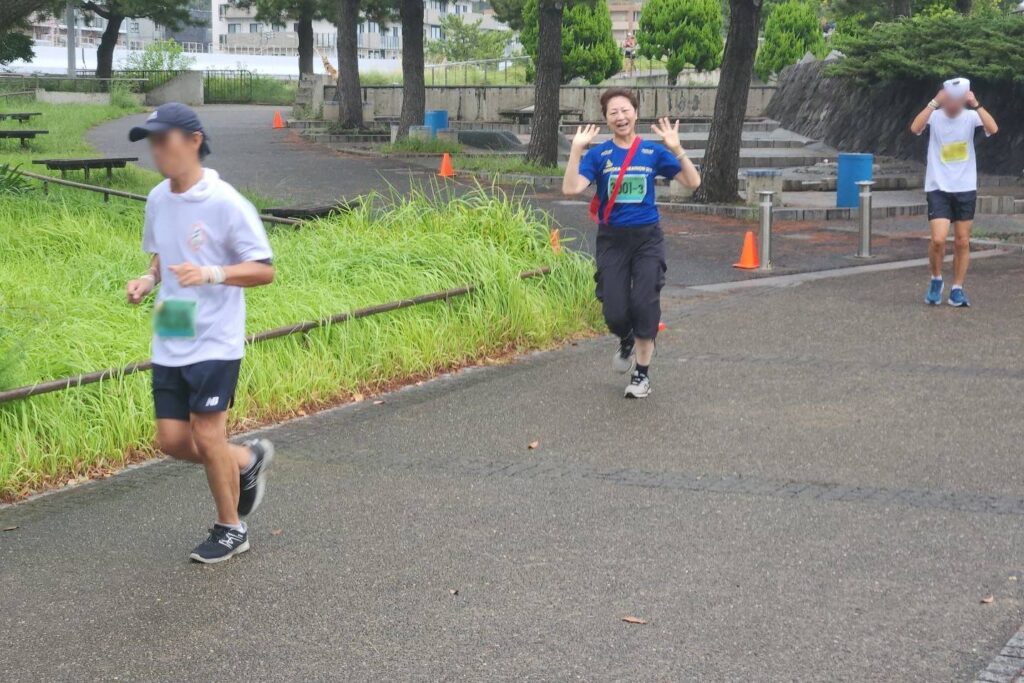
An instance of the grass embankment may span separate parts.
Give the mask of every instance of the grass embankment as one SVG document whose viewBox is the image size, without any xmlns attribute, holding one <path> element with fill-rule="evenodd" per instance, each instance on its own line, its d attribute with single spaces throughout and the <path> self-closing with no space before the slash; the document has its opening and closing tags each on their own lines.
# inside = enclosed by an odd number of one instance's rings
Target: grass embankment
<svg viewBox="0 0 1024 683">
<path fill-rule="evenodd" d="M 493 173 L 502 173 L 544 176 L 560 176 L 564 174 L 564 167 L 560 166 L 552 167 L 539 165 L 529 162 L 522 156 L 504 155 L 459 155 L 453 161 L 456 169 L 479 171 L 487 171 Z"/>
<path fill-rule="evenodd" d="M 383 211 L 380 201 L 366 202 L 361 209 L 298 229 L 270 229 L 279 278 L 273 285 L 249 292 L 248 330 L 252 332 L 470 283 L 482 284 L 481 291 L 451 301 L 428 304 L 251 346 L 240 382 L 233 428 L 285 417 L 422 376 L 519 349 L 542 347 L 595 328 L 600 316 L 592 297 L 592 267 L 588 258 L 570 252 L 554 255 L 549 246 L 547 221 L 515 201 L 481 192 L 467 198 L 432 203 L 419 196 L 395 200 Z M 46 197 L 37 189 L 23 195 L 0 195 L 0 389 L 123 364 L 149 356 L 151 302 L 136 308 L 124 303 L 123 282 L 143 270 L 148 259 L 139 251 L 143 204 L 116 199 L 105 205 L 99 195 L 54 187 Z M 0 499 L 6 499 L 154 453 L 149 374 L 140 374 L 0 405 Z M 46 127 L 66 133 L 110 117 L 111 112 L 61 106 L 61 112 L 48 111 Z M 114 174 L 125 188 L 142 192 L 152 185 L 152 173 Z M 46 154 L 89 151 L 80 141 L 67 139 Z M 551 265 L 552 275 L 523 281 L 518 272 Z"/>
</svg>

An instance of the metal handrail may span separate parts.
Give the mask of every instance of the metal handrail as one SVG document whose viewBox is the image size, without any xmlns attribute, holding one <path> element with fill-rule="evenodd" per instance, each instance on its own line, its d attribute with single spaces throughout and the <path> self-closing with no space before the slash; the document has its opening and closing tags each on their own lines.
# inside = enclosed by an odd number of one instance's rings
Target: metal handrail
<svg viewBox="0 0 1024 683">
<path fill-rule="evenodd" d="M 71 181 L 26 171 L 19 170 L 19 174 L 25 177 L 41 181 L 45 184 L 50 182 L 60 185 L 104 194 L 106 196 L 115 196 L 145 202 L 147 197 L 142 195 L 121 190 Z M 259 217 L 266 222 L 270 223 L 290 225 L 301 225 L 302 221 L 263 214 Z"/>
<path fill-rule="evenodd" d="M 307 332 L 319 328 L 432 302 L 448 300 L 469 294 L 481 288 L 479 284 L 468 284 L 463 286 L 341 313 L 323 319 L 297 323 L 268 330 L 247 336 L 246 343 L 250 344 Z M 121 368 L 109 368 L 20 387 L 0 392 L 0 404 L 39 395 L 95 383 L 108 379 L 125 377 L 152 369 L 152 360 L 133 362 Z M 521 280 L 550 274 L 550 266 L 518 273 Z"/>
</svg>

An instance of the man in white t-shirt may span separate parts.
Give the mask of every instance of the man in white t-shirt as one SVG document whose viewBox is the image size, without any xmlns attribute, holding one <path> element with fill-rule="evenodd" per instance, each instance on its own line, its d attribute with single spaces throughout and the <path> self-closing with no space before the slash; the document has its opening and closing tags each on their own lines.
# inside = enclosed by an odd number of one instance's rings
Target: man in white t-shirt
<svg viewBox="0 0 1024 683">
<path fill-rule="evenodd" d="M 267 439 L 254 439 L 240 446 L 227 441 L 227 411 L 233 403 L 245 338 L 245 303 L 242 288 L 269 284 L 275 276 L 271 249 L 261 220 L 255 208 L 213 170 L 204 168 L 201 161 L 210 151 L 207 136 L 196 113 L 184 104 L 170 103 L 158 107 L 141 126 L 132 128 L 128 137 L 133 141 L 148 138 L 155 166 L 166 179 L 150 191 L 145 208 L 143 251 L 152 254 L 149 271 L 126 284 L 129 303 L 138 304 L 159 284 L 154 310 L 152 384 L 159 446 L 168 455 L 204 466 L 218 517 L 207 538 L 189 555 L 192 560 L 204 563 L 220 562 L 249 549 L 247 527 L 240 518 L 256 510 L 265 493 L 267 469 L 274 455 L 273 445 Z"/>
<path fill-rule="evenodd" d="M 931 236 L 929 255 L 932 278 L 924 301 L 931 305 L 940 305 L 943 292 L 942 265 L 945 255 L 946 242 L 951 222 L 954 229 L 954 279 L 948 301 L 951 306 L 964 307 L 971 305 L 962 287 L 969 264 L 970 238 L 977 197 L 977 169 L 974 140 L 976 128 L 983 127 L 989 137 L 999 130 L 993 118 L 979 103 L 966 78 L 954 78 L 945 82 L 942 89 L 915 118 L 911 124 L 911 132 L 920 136 L 927 126 L 930 132 L 925 187 Z"/>
</svg>

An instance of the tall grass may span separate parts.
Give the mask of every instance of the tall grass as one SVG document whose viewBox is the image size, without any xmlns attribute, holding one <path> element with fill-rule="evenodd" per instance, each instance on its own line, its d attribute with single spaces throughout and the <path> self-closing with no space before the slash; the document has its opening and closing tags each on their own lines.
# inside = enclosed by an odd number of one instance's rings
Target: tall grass
<svg viewBox="0 0 1024 683">
<path fill-rule="evenodd" d="M 363 208 L 295 230 L 277 228 L 270 232 L 279 276 L 275 284 L 249 292 L 248 330 L 255 331 L 469 283 L 479 283 L 483 289 L 466 297 L 421 306 L 251 346 L 243 368 L 233 426 L 239 427 L 387 386 L 406 377 L 431 373 L 511 349 L 541 347 L 594 328 L 600 319 L 592 298 L 592 268 L 588 258 L 571 252 L 551 253 L 546 220 L 514 200 L 481 192 L 463 198 L 431 201 L 420 195 L 364 202 Z M 103 204 L 90 194 L 53 191 L 47 198 L 37 193 L 0 197 L 0 353 L 7 349 L 0 364 L 0 382 L 9 387 L 122 364 L 149 356 L 151 303 L 134 308 L 124 303 L 123 282 L 145 268 L 146 258 L 139 249 L 142 204 L 122 202 Z M 0 497 L 9 497 L 96 467 L 121 465 L 129 452 L 152 453 L 153 424 L 148 375 L 143 374 L 0 405 Z M 554 269 L 547 277 L 522 281 L 518 272 L 547 265 Z"/>
</svg>

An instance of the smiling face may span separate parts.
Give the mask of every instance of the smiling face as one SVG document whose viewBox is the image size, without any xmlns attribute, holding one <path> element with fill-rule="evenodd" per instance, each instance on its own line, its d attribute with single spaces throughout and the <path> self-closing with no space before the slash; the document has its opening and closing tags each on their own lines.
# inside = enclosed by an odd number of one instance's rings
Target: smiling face
<svg viewBox="0 0 1024 683">
<path fill-rule="evenodd" d="M 627 138 L 633 134 L 637 119 L 637 112 L 629 98 L 622 96 L 616 96 L 608 100 L 605 113 L 607 125 L 616 137 Z"/>
</svg>

